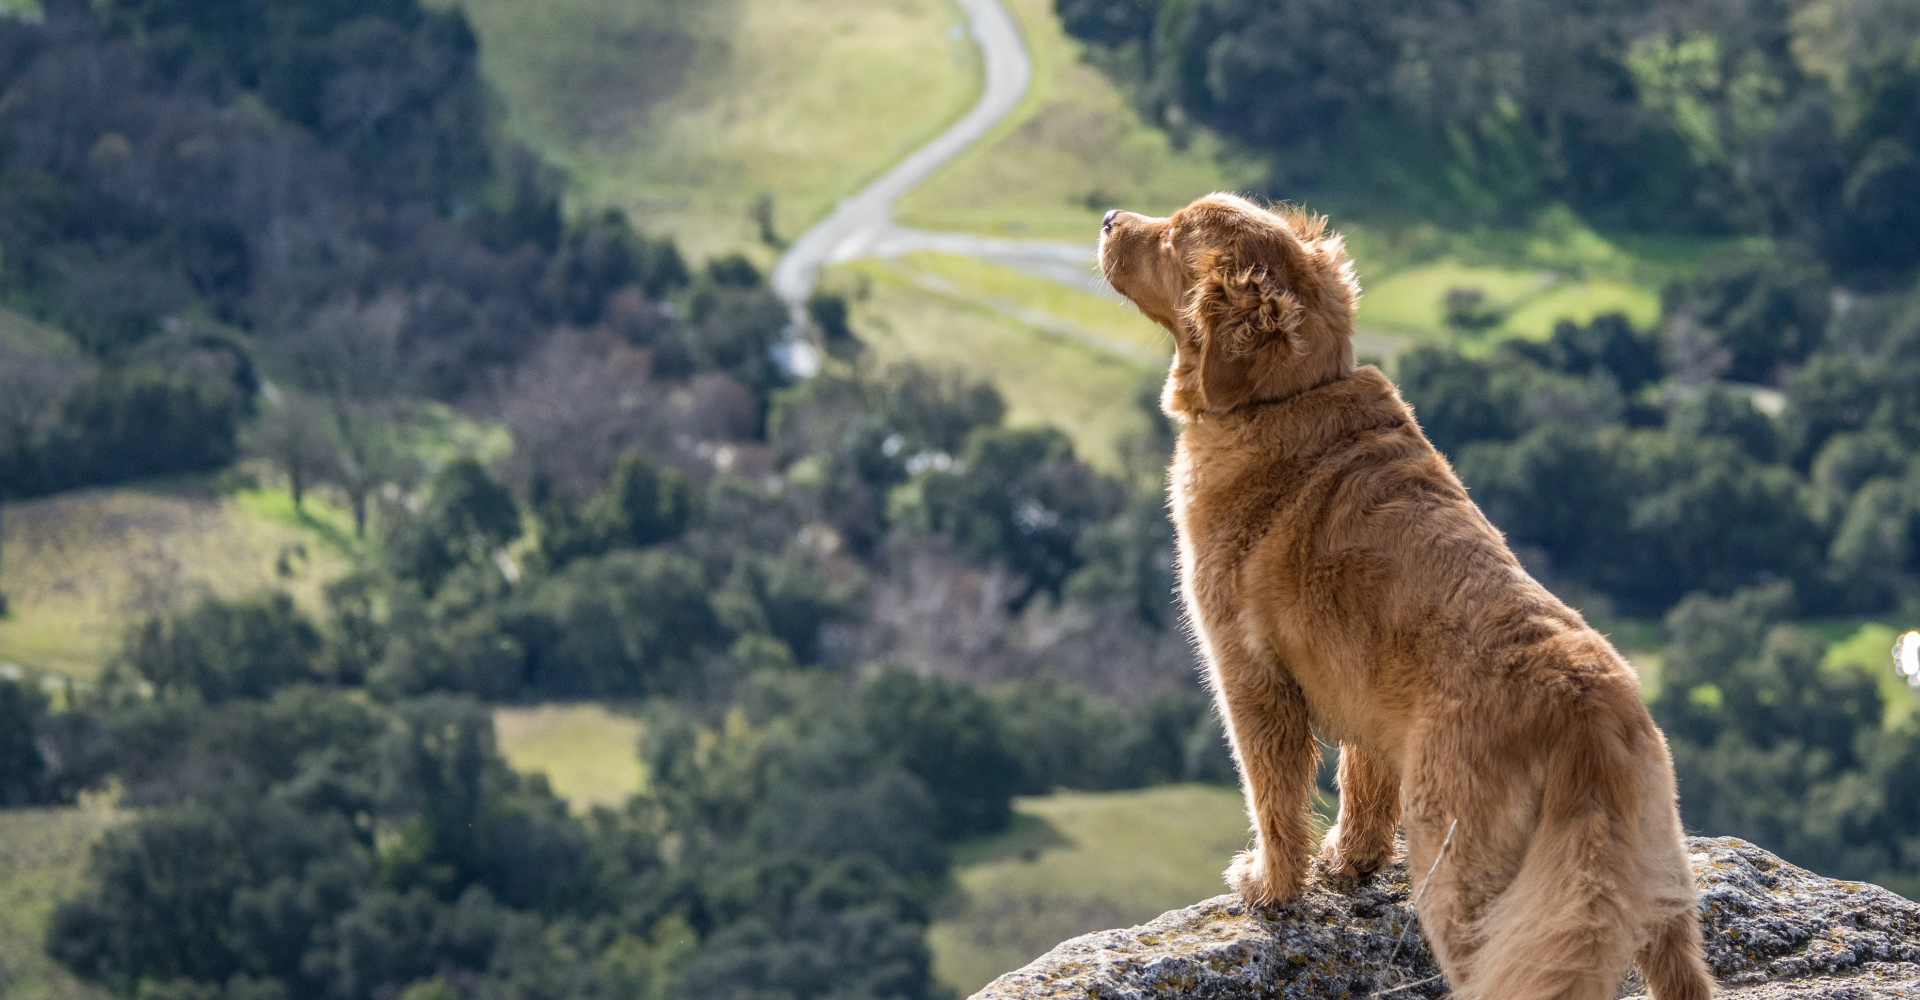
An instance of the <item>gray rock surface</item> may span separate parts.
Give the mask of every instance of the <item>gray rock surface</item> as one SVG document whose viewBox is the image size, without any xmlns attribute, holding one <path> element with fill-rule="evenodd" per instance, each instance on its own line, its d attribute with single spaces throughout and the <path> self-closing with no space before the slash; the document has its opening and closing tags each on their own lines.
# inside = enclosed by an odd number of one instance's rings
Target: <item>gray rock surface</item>
<svg viewBox="0 0 1920 1000">
<path fill-rule="evenodd" d="M 1271 910 L 1250 912 L 1233 896 L 1216 897 L 1133 928 L 1100 932 L 1069 940 L 1020 970 L 1003 975 L 974 996 L 976 1000 L 1028 1000 L 1083 997 L 1093 1000 L 1248 1000 L 1255 998 L 1354 1000 L 1380 994 L 1383 1000 L 1430 1000 L 1447 995 L 1447 987 L 1416 927 L 1405 866 L 1358 883 L 1317 873 L 1316 885 L 1302 898 Z M 1749 1000 L 1860 1000 L 1897 997 L 1920 1000 L 1920 905 L 1873 885 L 1822 878 L 1736 838 L 1690 839 L 1691 864 L 1698 884 L 1707 958 L 1723 996 Z M 1630 977 L 1621 994 L 1639 992 L 1637 977 Z"/>
</svg>

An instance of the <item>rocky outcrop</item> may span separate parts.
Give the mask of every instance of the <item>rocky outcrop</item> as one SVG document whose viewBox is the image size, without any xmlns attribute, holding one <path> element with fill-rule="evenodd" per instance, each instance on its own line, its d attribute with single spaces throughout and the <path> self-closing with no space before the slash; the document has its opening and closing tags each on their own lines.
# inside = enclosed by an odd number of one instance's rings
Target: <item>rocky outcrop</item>
<svg viewBox="0 0 1920 1000">
<path fill-rule="evenodd" d="M 1249 911 L 1233 896 L 1219 896 L 1134 928 L 1094 933 L 1067 941 L 1020 970 L 1003 975 L 974 996 L 976 1000 L 1030 1000 L 1083 997 L 1100 1000 L 1241 1000 L 1260 998 L 1354 1000 L 1380 995 L 1381 1000 L 1434 1000 L 1449 991 L 1418 931 L 1403 865 L 1359 883 L 1321 875 L 1306 896 L 1270 911 Z M 1708 962 L 1724 996 L 1741 1000 L 1863 1000 L 1882 997 L 1920 999 L 1920 905 L 1873 885 L 1822 878 L 1737 838 L 1690 840 L 1692 869 L 1697 879 Z M 1639 993 L 1638 977 L 1630 977 L 1621 995 Z"/>
</svg>

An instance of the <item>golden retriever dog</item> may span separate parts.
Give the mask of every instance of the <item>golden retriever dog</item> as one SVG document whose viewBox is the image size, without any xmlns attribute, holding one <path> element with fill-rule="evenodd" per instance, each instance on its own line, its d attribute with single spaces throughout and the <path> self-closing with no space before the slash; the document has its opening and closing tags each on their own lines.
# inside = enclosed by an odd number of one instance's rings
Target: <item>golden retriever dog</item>
<svg viewBox="0 0 1920 1000">
<path fill-rule="evenodd" d="M 1341 240 L 1321 218 L 1216 193 L 1161 219 L 1114 211 L 1104 220 L 1099 263 L 1112 286 L 1172 333 L 1176 347 L 1162 407 L 1183 425 L 1169 477 L 1183 596 L 1235 754 L 1256 839 L 1226 870 L 1227 882 L 1251 905 L 1275 904 L 1301 892 L 1313 850 L 1308 808 L 1318 754 L 1315 730 L 1340 741 L 1339 813 L 1318 854 L 1332 871 L 1363 878 L 1390 862 L 1402 826 L 1421 924 L 1455 994 L 1473 1000 L 1609 1000 L 1636 960 L 1655 1000 L 1705 1000 L 1710 995 L 1668 750 L 1640 697 L 1637 675 L 1601 634 L 1529 576 L 1423 432 L 1393 384 L 1375 367 L 1356 367 L 1350 340 L 1359 289 Z"/>
</svg>

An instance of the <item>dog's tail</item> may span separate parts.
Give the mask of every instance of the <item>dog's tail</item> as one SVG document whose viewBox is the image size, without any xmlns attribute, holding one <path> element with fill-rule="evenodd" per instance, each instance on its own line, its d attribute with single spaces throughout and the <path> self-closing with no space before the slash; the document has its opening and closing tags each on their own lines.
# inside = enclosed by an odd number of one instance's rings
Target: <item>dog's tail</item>
<svg viewBox="0 0 1920 1000">
<path fill-rule="evenodd" d="M 1649 740 L 1660 740 L 1649 719 L 1642 725 L 1628 708 L 1624 718 L 1606 712 L 1567 722 L 1549 754 L 1536 827 L 1515 879 L 1483 916 L 1478 960 L 1463 995 L 1486 1000 L 1611 1000 L 1630 963 L 1638 957 L 1655 1000 L 1708 1000 L 1709 986 L 1677 823 L 1652 814 L 1655 809 L 1673 810 L 1670 786 L 1648 773 Z M 1671 844 L 1649 843 L 1649 831 L 1669 829 Z"/>
</svg>

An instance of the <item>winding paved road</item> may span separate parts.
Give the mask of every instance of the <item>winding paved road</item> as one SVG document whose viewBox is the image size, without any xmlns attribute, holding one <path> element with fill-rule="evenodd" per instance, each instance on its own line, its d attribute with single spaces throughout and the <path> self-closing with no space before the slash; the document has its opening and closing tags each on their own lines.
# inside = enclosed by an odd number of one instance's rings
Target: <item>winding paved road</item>
<svg viewBox="0 0 1920 1000">
<path fill-rule="evenodd" d="M 985 91 L 966 115 L 848 199 L 795 240 L 776 265 L 770 280 L 773 290 L 788 304 L 791 319 L 787 339 L 776 351 L 782 365 L 794 374 L 807 377 L 819 369 L 819 351 L 808 336 L 805 303 L 824 267 L 863 257 L 896 257 L 922 250 L 979 258 L 1104 297 L 1120 300 L 1094 268 L 1095 243 L 1000 238 L 969 233 L 919 230 L 892 224 L 896 201 L 993 128 L 1017 107 L 1031 82 L 1032 70 L 1017 23 L 998 0 L 954 0 L 969 18 L 971 34 L 983 55 Z M 986 304 L 1031 325 L 1060 332 L 1112 352 L 1158 363 L 1165 358 L 1039 313 L 995 303 Z M 1407 347 L 1406 337 L 1360 330 L 1353 340 L 1362 355 L 1391 358 Z M 923 286 L 957 295 L 962 290 L 930 276 L 921 276 Z"/>
<path fill-rule="evenodd" d="M 841 201 L 829 215 L 798 237 L 778 262 L 770 279 L 774 291 L 789 305 L 795 335 L 806 329 L 805 301 L 812 292 L 822 267 L 868 254 L 880 236 L 890 234 L 894 202 L 967 147 L 981 138 L 1017 106 L 1030 84 L 1032 69 L 1017 24 L 998 0 L 955 0 L 969 18 L 971 33 L 983 54 L 984 93 L 962 118 L 855 194 Z M 807 375 L 818 369 L 818 352 L 804 336 L 791 336 L 782 362 L 796 374 Z"/>
</svg>

